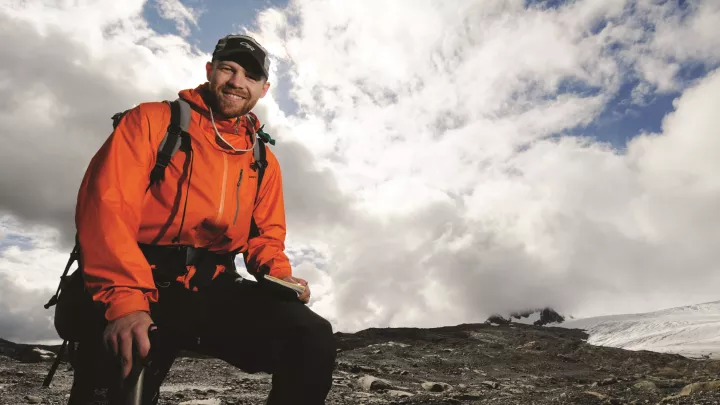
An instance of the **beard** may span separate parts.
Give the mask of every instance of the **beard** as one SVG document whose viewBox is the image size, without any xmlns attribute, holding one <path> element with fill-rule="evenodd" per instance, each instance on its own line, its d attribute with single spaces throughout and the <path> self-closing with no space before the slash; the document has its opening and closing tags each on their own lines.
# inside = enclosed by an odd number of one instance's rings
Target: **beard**
<svg viewBox="0 0 720 405">
<path fill-rule="evenodd" d="M 211 104 L 214 110 L 220 115 L 225 118 L 237 117 L 242 116 L 250 112 L 257 102 L 259 97 L 253 97 L 246 91 L 239 89 L 222 86 L 215 87 L 211 85 L 209 91 L 211 100 Z"/>
</svg>

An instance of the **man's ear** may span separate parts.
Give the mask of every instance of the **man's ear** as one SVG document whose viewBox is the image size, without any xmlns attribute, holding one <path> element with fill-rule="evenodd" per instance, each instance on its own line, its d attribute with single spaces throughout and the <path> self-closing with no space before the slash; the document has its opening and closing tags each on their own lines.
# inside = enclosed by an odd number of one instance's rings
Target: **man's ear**
<svg viewBox="0 0 720 405">
<path fill-rule="evenodd" d="M 214 66 L 215 65 L 211 62 L 207 62 L 206 65 L 206 76 L 208 81 L 210 81 L 213 72 Z"/>
<path fill-rule="evenodd" d="M 262 92 L 261 94 L 261 98 L 265 97 L 270 87 L 270 82 L 266 81 L 263 86 Z"/>
</svg>

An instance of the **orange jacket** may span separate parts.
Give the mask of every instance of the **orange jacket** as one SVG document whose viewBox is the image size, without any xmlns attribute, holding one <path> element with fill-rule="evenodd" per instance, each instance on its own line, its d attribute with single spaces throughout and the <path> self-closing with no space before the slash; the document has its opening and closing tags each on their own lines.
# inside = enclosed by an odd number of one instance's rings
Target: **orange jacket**
<svg viewBox="0 0 720 405">
<path fill-rule="evenodd" d="M 208 88 L 204 84 L 194 89 L 181 91 L 179 95 L 193 106 L 189 130 L 193 152 L 191 156 L 179 150 L 173 157 L 165 171 L 165 180 L 147 190 L 150 173 L 155 164 L 157 152 L 170 120 L 170 107 L 164 102 L 143 103 L 128 112 L 91 161 L 80 187 L 75 218 L 82 255 L 86 284 L 95 301 L 105 304 L 107 320 L 113 320 L 138 310 L 149 311 L 149 303 L 159 299 L 150 266 L 137 243 L 172 245 L 184 218 L 178 244 L 206 248 L 221 253 L 247 250 L 248 271 L 253 272 L 263 265 L 269 266 L 271 276 L 282 277 L 291 275 L 291 266 L 284 252 L 286 229 L 281 173 L 278 161 L 267 147 L 268 163 L 256 204 L 257 172 L 250 167 L 254 160 L 253 152 L 234 152 L 217 139 L 210 120 L 208 109 L 201 95 Z M 251 135 L 260 125 L 256 118 L 254 129 L 250 118 L 214 120 L 222 136 L 237 149 L 248 149 L 251 145 Z M 248 240 L 253 215 L 260 235 Z"/>
</svg>

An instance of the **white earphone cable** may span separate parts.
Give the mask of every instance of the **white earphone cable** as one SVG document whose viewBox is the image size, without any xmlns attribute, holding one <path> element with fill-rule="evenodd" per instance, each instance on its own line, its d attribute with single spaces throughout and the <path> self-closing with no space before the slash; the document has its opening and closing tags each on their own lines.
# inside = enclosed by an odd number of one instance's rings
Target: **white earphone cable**
<svg viewBox="0 0 720 405">
<path fill-rule="evenodd" d="M 225 140 L 219 132 L 214 121 L 213 113 L 212 108 L 208 107 L 210 113 L 211 121 L 212 125 L 217 136 L 228 146 L 236 152 L 245 152 L 253 150 L 255 142 L 258 142 L 255 138 L 255 136 L 251 136 L 251 143 L 252 141 L 250 148 L 246 149 L 237 149 L 231 144 L 226 140 Z"/>
</svg>

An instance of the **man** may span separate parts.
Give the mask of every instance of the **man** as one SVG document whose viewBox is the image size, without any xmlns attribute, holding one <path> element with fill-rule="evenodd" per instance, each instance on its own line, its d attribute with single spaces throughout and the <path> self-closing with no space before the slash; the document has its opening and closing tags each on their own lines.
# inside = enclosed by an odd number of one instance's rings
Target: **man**
<svg viewBox="0 0 720 405">
<path fill-rule="evenodd" d="M 166 102 L 143 103 L 128 112 L 92 160 L 79 190 L 76 219 L 85 287 L 103 313 L 97 333 L 80 342 L 70 404 L 86 404 L 99 399 L 112 384 L 110 360 L 120 363 L 123 377 L 130 375 L 135 353 L 142 359 L 162 350 L 172 358 L 181 349 L 188 349 L 220 358 L 248 372 L 273 373 L 273 383 L 267 404 L 323 404 L 330 388 L 335 358 L 334 338 L 330 324 L 307 307 L 311 292 L 305 280 L 293 277 L 290 263 L 284 252 L 285 220 L 281 172 L 277 159 L 267 148 L 265 173 L 258 188 L 259 163 L 254 160 L 253 148 L 260 122 L 251 110 L 267 92 L 269 61 L 265 49 L 250 36 L 232 35 L 220 39 L 206 68 L 208 82 L 178 94 L 191 105 L 189 136 L 164 170 L 163 180 L 149 185 L 149 175 L 156 162 L 157 151 L 170 123 L 171 111 Z M 263 273 L 307 287 L 300 296 L 277 292 L 261 281 Z M 234 256 L 242 251 L 248 271 L 259 281 L 245 280 L 235 272 Z M 166 347 L 151 347 L 147 331 L 156 329 L 173 338 L 164 340 Z M 156 392 L 167 370 L 161 370 L 152 390 Z"/>
</svg>

